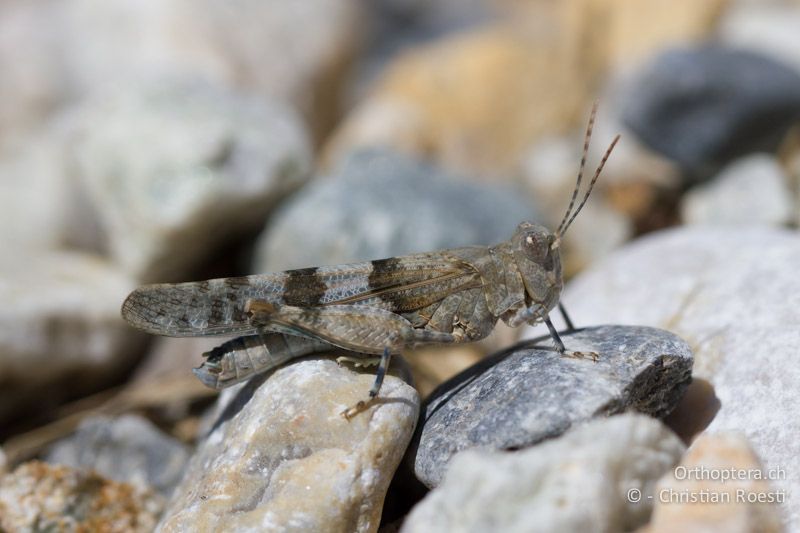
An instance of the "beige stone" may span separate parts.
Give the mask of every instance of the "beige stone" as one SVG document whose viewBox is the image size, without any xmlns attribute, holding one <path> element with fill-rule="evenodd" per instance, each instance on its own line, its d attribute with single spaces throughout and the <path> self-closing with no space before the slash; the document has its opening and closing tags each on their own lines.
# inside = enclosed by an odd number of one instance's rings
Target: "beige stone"
<svg viewBox="0 0 800 533">
<path fill-rule="evenodd" d="M 4 531 L 71 531 L 138 532 L 148 532 L 153 530 L 163 505 L 162 498 L 150 491 L 125 483 L 110 481 L 92 472 L 63 466 L 50 465 L 36 460 L 22 465 L 0 478 L 0 528 Z"/>
<path fill-rule="evenodd" d="M 787 501 L 786 490 L 773 488 L 767 478 L 787 474 L 778 468 L 765 470 L 745 438 L 735 434 L 723 434 L 713 435 L 703 434 L 693 444 L 679 465 L 659 481 L 654 496 L 655 503 L 651 523 L 642 532 L 651 533 L 685 531 L 738 533 L 757 532 L 783 532 L 779 503 Z M 720 479 L 724 475 L 730 476 L 734 479 Z"/>
<path fill-rule="evenodd" d="M 356 146 L 385 145 L 416 155 L 429 156 L 455 170 L 472 174 L 495 176 L 507 173 L 514 167 L 520 154 L 529 143 L 545 133 L 563 132 L 576 121 L 576 115 L 589 95 L 585 70 L 564 67 L 569 62 L 562 51 L 563 47 L 552 33 L 527 31 L 508 25 L 498 25 L 446 38 L 403 55 L 390 66 L 372 95 L 346 119 L 326 148 L 328 160 L 338 159 Z"/>
<path fill-rule="evenodd" d="M 572 43 L 580 52 L 586 62 L 612 69 L 633 66 L 655 52 L 666 47 L 697 42 L 709 36 L 724 12 L 729 0 L 678 0 L 666 2 L 662 0 L 571 0 L 562 4 L 566 33 L 573 36 Z"/>
<path fill-rule="evenodd" d="M 0 351 L 0 381 L 3 385 L 3 403 L 0 407 L 0 419 L 17 416 L 21 404 L 39 404 L 44 390 L 51 405 L 68 395 L 97 389 L 129 365 L 141 345 L 142 337 L 123 322 L 119 310 L 122 300 L 136 286 L 135 281 L 108 262 L 94 255 L 62 251 L 23 252 L 3 254 L 0 258 Z"/>
<path fill-rule="evenodd" d="M 396 377 L 388 375 L 376 404 L 348 421 L 341 416 L 342 410 L 364 398 L 374 378 L 374 368 L 361 372 L 338 364 L 331 358 L 318 357 L 305 359 L 279 369 L 264 379 L 257 378 L 244 386 L 226 390 L 217 408 L 218 418 L 196 452 L 160 526 L 163 532 L 238 530 L 375 531 L 379 525 L 383 501 L 388 485 L 411 437 L 418 416 L 419 399 L 415 390 Z"/>
<path fill-rule="evenodd" d="M 693 42 L 710 34 L 727 0 L 681 0 L 673 3 L 656 0 L 573 0 L 556 3 L 537 2 L 519 3 L 496 22 L 483 27 L 446 37 L 404 53 L 391 63 L 369 97 L 354 109 L 335 132 L 325 149 L 326 162 L 337 160 L 355 147 L 381 145 L 430 158 L 460 172 L 487 177 L 507 177 L 515 171 L 525 150 L 540 137 L 565 133 L 583 124 L 588 104 L 598 96 L 598 88 L 608 73 L 642 60 L 655 51 L 669 45 Z"/>
</svg>

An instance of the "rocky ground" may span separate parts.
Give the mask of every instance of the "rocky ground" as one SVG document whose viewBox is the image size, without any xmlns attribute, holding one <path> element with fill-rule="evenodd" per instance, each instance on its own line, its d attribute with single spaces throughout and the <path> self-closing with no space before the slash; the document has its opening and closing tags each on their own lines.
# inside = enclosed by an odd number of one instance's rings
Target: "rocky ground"
<svg viewBox="0 0 800 533">
<path fill-rule="evenodd" d="M 0 531 L 639 531 L 800 532 L 800 419 L 797 415 L 800 337 L 800 2 L 731 0 L 395 1 L 218 2 L 210 0 L 77 0 L 65 3 L 14 0 L 0 5 L 0 295 Z M 563 238 L 562 261 L 568 281 L 562 297 L 577 330 L 552 313 L 567 348 L 599 356 L 563 357 L 554 352 L 546 327 L 498 328 L 480 343 L 412 350 L 394 361 L 377 402 L 348 421 L 339 414 L 369 390 L 375 369 L 336 362 L 339 353 L 314 353 L 217 394 L 190 374 L 220 338 L 158 339 L 133 330 L 119 315 L 125 295 L 141 284 L 196 280 L 372 259 L 508 239 L 522 219 L 557 228 L 573 190 L 590 108 L 600 102 L 587 162 L 592 172 L 616 133 L 623 135 L 585 207 Z"/>
</svg>

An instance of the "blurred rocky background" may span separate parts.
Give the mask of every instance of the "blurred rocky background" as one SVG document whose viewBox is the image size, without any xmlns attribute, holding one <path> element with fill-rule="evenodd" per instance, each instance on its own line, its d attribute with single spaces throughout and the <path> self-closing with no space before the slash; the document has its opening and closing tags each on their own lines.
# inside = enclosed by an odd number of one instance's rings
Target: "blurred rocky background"
<svg viewBox="0 0 800 533">
<path fill-rule="evenodd" d="M 3 0 L 0 4 L 0 523 L 0 531 L 152 531 L 272 530 L 388 531 L 678 531 L 800 531 L 800 421 L 796 407 L 800 382 L 800 234 L 800 2 L 793 0 L 307 0 L 299 2 L 240 0 Z M 592 171 L 616 133 L 623 135 L 584 210 L 566 235 L 562 256 L 569 281 L 564 300 L 578 326 L 606 324 L 652 326 L 677 334 L 643 333 L 630 342 L 645 351 L 603 368 L 609 384 L 594 387 L 590 401 L 529 371 L 520 382 L 512 364 L 494 366 L 489 389 L 508 395 L 472 410 L 483 396 L 448 379 L 538 331 L 499 327 L 480 344 L 415 350 L 398 362 L 382 393 L 396 399 L 351 422 L 333 416 L 371 385 L 371 371 L 338 366 L 327 357 L 309 358 L 218 396 L 189 372 L 220 339 L 155 339 L 125 325 L 118 312 L 125 295 L 142 283 L 187 281 L 362 260 L 507 239 L 522 219 L 557 227 L 573 189 L 590 108 L 600 102 L 587 164 Z M 680 479 L 689 468 L 747 471 L 745 480 Z M 461 394 L 457 417 L 435 416 L 433 398 Z M 728 503 L 662 499 L 660 494 L 729 494 Z M 525 435 L 512 445 L 497 421 L 513 420 Z M 426 431 L 435 431 L 439 448 L 425 453 Z M 519 386 L 544 393 L 536 397 L 514 395 Z M 692 363 L 694 380 L 683 395 Z"/>
</svg>

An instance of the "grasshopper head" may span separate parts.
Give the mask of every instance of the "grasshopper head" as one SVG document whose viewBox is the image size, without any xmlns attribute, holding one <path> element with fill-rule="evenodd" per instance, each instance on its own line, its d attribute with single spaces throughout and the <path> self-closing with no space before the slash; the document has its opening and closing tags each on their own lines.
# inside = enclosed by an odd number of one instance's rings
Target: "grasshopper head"
<svg viewBox="0 0 800 533">
<path fill-rule="evenodd" d="M 524 221 L 518 227 L 512 239 L 512 252 L 524 283 L 527 299 L 532 303 L 541 305 L 548 310 L 552 309 L 558 302 L 563 283 L 559 248 L 560 240 L 555 234 L 543 226 Z"/>
<path fill-rule="evenodd" d="M 588 148 L 597 108 L 596 103 L 593 107 L 585 137 L 583 153 L 574 189 L 567 209 L 556 231 L 552 232 L 545 227 L 528 222 L 521 223 L 512 238 L 511 245 L 515 261 L 524 283 L 526 295 L 526 306 L 529 310 L 540 306 L 542 312 L 549 312 L 557 305 L 563 285 L 559 248 L 562 238 L 587 201 L 596 182 L 607 160 L 619 140 L 619 134 L 614 138 L 599 164 L 580 203 L 575 207 L 585 167 Z M 526 312 L 517 315 L 516 319 L 524 319 Z"/>
</svg>

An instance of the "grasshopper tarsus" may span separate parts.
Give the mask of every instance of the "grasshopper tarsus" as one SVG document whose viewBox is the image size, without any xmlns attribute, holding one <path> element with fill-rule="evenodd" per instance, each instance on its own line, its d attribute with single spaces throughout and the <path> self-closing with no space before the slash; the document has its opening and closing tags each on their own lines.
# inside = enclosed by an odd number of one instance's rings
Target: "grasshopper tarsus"
<svg viewBox="0 0 800 533">
<path fill-rule="evenodd" d="M 346 409 L 339 414 L 348 421 L 358 414 L 365 410 L 372 401 L 372 398 L 368 401 L 359 401 L 357 404 Z"/>
<path fill-rule="evenodd" d="M 581 351 L 568 351 L 561 354 L 564 358 L 565 357 L 583 360 L 586 359 L 590 359 L 594 362 L 598 362 L 599 358 L 599 353 L 592 351 L 587 352 Z"/>
</svg>

